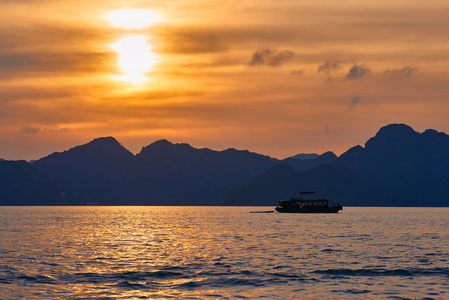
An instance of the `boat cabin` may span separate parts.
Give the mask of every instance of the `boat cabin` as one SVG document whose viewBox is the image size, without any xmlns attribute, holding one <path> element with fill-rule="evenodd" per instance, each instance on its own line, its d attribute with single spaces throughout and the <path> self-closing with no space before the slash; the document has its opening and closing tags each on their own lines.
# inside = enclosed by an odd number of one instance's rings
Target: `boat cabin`
<svg viewBox="0 0 449 300">
<path fill-rule="evenodd" d="M 316 199 L 312 200 L 308 199 L 291 199 L 289 200 L 280 200 L 279 203 L 279 207 L 283 208 L 284 209 L 291 209 L 300 208 L 311 207 L 309 208 L 316 207 L 329 207 L 329 200 L 327 199 Z"/>
<path fill-rule="evenodd" d="M 274 209 L 277 211 L 283 213 L 338 213 L 338 211 L 342 210 L 342 206 L 339 204 L 335 204 L 332 199 L 320 198 L 316 198 L 302 197 L 298 198 L 292 198 L 289 200 L 279 200 L 279 206 Z M 315 192 L 301 192 L 302 195 L 307 194 L 315 194 Z M 331 206 L 330 207 L 329 202 L 331 202 Z"/>
</svg>

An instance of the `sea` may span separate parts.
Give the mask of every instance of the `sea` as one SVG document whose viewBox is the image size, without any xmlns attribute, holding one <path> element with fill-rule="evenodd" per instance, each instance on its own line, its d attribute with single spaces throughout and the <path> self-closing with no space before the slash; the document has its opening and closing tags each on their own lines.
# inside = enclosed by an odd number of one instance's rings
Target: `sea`
<svg viewBox="0 0 449 300">
<path fill-rule="evenodd" d="M 449 208 L 417 208 L 345 207 L 339 214 L 284 214 L 273 212 L 273 207 L 93 207 L 0 207 L 0 299 L 293 299 L 449 299 Z"/>
</svg>

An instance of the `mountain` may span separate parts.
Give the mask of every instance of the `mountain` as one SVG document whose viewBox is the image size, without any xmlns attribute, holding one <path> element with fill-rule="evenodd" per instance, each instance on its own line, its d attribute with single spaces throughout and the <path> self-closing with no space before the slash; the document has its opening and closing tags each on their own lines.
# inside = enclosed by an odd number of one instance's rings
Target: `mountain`
<svg viewBox="0 0 449 300">
<path fill-rule="evenodd" d="M 197 149 L 187 144 L 175 144 L 165 140 L 160 140 L 142 148 L 135 156 L 112 137 L 100 138 L 60 153 L 54 153 L 29 164 L 25 162 L 1 162 L 3 166 L 1 186 L 4 196 L 0 195 L 0 203 L 71 204 L 95 203 L 101 205 L 275 205 L 278 199 L 293 197 L 293 191 L 314 190 L 345 205 L 422 206 L 449 206 L 449 135 L 429 129 L 421 133 L 404 124 L 391 124 L 382 128 L 362 146 L 354 146 L 338 157 L 330 151 L 311 159 L 296 159 L 291 157 L 280 161 L 267 156 L 231 148 L 223 151 L 216 151 L 209 149 Z M 61 197 L 65 188 L 71 197 Z"/>
<path fill-rule="evenodd" d="M 67 196 L 64 184 L 59 180 L 49 176 L 41 172 L 25 161 L 0 161 L 0 205 L 55 205 L 72 204 L 71 199 Z"/>
<path fill-rule="evenodd" d="M 301 160 L 290 158 L 285 159 L 281 162 L 292 167 L 297 170 L 302 171 L 306 171 L 324 164 L 331 164 L 337 161 L 337 156 L 332 152 L 326 152 L 313 159 L 303 160 Z"/>
<path fill-rule="evenodd" d="M 34 162 L 33 166 L 49 175 L 60 178 L 65 183 L 76 199 L 82 204 L 92 203 L 119 204 L 123 202 L 129 192 L 127 182 L 128 177 L 127 170 L 129 163 L 133 160 L 134 156 L 131 152 L 124 148 L 118 141 L 111 137 L 98 138 L 84 145 L 78 146 L 66 151 L 59 153 L 55 153 Z"/>
<path fill-rule="evenodd" d="M 387 205 L 389 203 L 382 190 L 381 190 L 366 180 L 358 176 L 347 167 L 328 164 L 324 164 L 304 172 L 298 171 L 291 167 L 286 165 L 279 165 L 275 166 L 264 173 L 254 178 L 251 182 L 244 186 L 233 190 L 228 193 L 226 199 L 226 204 L 231 205 L 277 205 L 277 200 L 288 199 L 295 196 L 294 191 L 298 192 L 308 190 L 315 191 L 319 195 L 325 197 L 330 197 L 336 202 L 342 203 L 344 205 L 366 205 L 364 206 Z"/>
<path fill-rule="evenodd" d="M 174 144 L 165 140 L 160 140 L 145 147 L 136 156 L 134 167 L 134 174 L 136 178 L 135 190 L 137 198 L 150 200 L 153 204 L 176 205 L 222 205 L 227 191 L 231 188 L 244 184 L 260 173 L 272 166 L 276 161 L 269 157 L 247 151 L 241 151 L 233 149 L 229 149 L 222 151 L 215 151 L 208 149 L 196 149 L 187 144 Z"/>
<path fill-rule="evenodd" d="M 404 124 L 390 124 L 380 129 L 378 133 L 367 141 L 364 147 L 357 145 L 338 157 L 328 153 L 325 161 L 319 162 L 318 158 L 299 164 L 297 160 L 287 159 L 283 161 L 287 166 L 273 168 L 258 176 L 246 185 L 229 192 L 226 198 L 226 203 L 232 204 L 249 205 L 256 204 L 259 199 L 261 205 L 268 204 L 273 199 L 290 198 L 295 190 L 315 190 L 328 197 L 347 205 L 400 206 L 449 206 L 449 140 L 449 136 L 434 130 L 427 130 L 422 133 L 415 132 L 412 128 Z"/>
<path fill-rule="evenodd" d="M 141 152 L 135 156 L 118 143 L 115 139 L 110 137 L 96 139 L 89 143 L 61 153 L 55 153 L 39 160 L 33 164 L 40 170 L 63 180 L 76 197 L 83 203 L 96 203 L 102 205 L 222 205 L 227 190 L 244 184 L 276 163 L 272 158 L 254 153 L 232 149 L 221 151 L 215 151 L 208 149 L 196 149 L 187 144 L 174 144 L 166 140 L 160 140 L 142 148 Z"/>
<path fill-rule="evenodd" d="M 319 155 L 314 153 L 302 153 L 295 155 L 290 157 L 290 158 L 300 160 L 308 160 L 315 159 L 320 156 Z"/>
<path fill-rule="evenodd" d="M 422 133 L 416 132 L 410 127 L 404 124 L 391 124 L 380 129 L 377 134 L 366 142 L 365 147 L 357 146 L 349 150 L 338 158 L 338 164 L 347 166 L 360 176 L 370 181 L 388 192 L 400 203 L 405 204 L 406 200 L 416 205 L 429 205 L 433 206 L 448 205 L 449 193 L 449 147 L 449 136 L 444 133 L 440 133 L 434 130 L 427 130 Z"/>
</svg>

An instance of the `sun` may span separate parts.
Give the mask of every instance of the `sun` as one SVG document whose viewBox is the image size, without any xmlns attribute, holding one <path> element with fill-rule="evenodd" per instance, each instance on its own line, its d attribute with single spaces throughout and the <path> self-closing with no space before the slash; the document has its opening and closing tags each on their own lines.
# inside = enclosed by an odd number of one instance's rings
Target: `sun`
<svg viewBox="0 0 449 300">
<path fill-rule="evenodd" d="M 131 36 L 123 39 L 110 46 L 119 54 L 118 60 L 118 64 L 121 68 L 124 74 L 125 75 L 118 76 L 118 79 L 136 84 L 138 84 L 148 80 L 146 73 L 151 70 L 152 66 L 157 62 L 157 55 L 151 52 L 151 47 L 144 36 Z"/>
<path fill-rule="evenodd" d="M 113 26 L 127 29 L 134 29 L 146 27 L 159 22 L 162 20 L 162 17 L 154 11 L 141 9 L 125 9 L 121 10 L 117 10 L 110 13 L 105 17 Z"/>
<path fill-rule="evenodd" d="M 120 39 L 110 46 L 118 53 L 118 64 L 124 74 L 116 77 L 118 79 L 136 84 L 139 84 L 149 79 L 146 75 L 151 70 L 152 66 L 156 63 L 158 56 L 151 52 L 151 47 L 144 35 L 138 35 L 141 29 L 149 26 L 161 21 L 162 17 L 154 11 L 141 9 L 124 9 L 113 11 L 106 15 L 106 18 L 112 26 L 120 28 L 122 33 L 128 34 L 128 37 Z"/>
</svg>

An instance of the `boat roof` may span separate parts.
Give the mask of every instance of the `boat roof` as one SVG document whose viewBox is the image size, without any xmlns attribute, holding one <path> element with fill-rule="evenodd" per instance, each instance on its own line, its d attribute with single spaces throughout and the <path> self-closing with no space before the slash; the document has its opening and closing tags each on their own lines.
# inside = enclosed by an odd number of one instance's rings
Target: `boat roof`
<svg viewBox="0 0 449 300">
<path fill-rule="evenodd" d="M 292 199 L 280 200 L 278 201 L 281 202 L 318 202 L 329 201 L 329 200 L 324 198 L 316 199 L 298 198 L 290 198 Z"/>
</svg>

